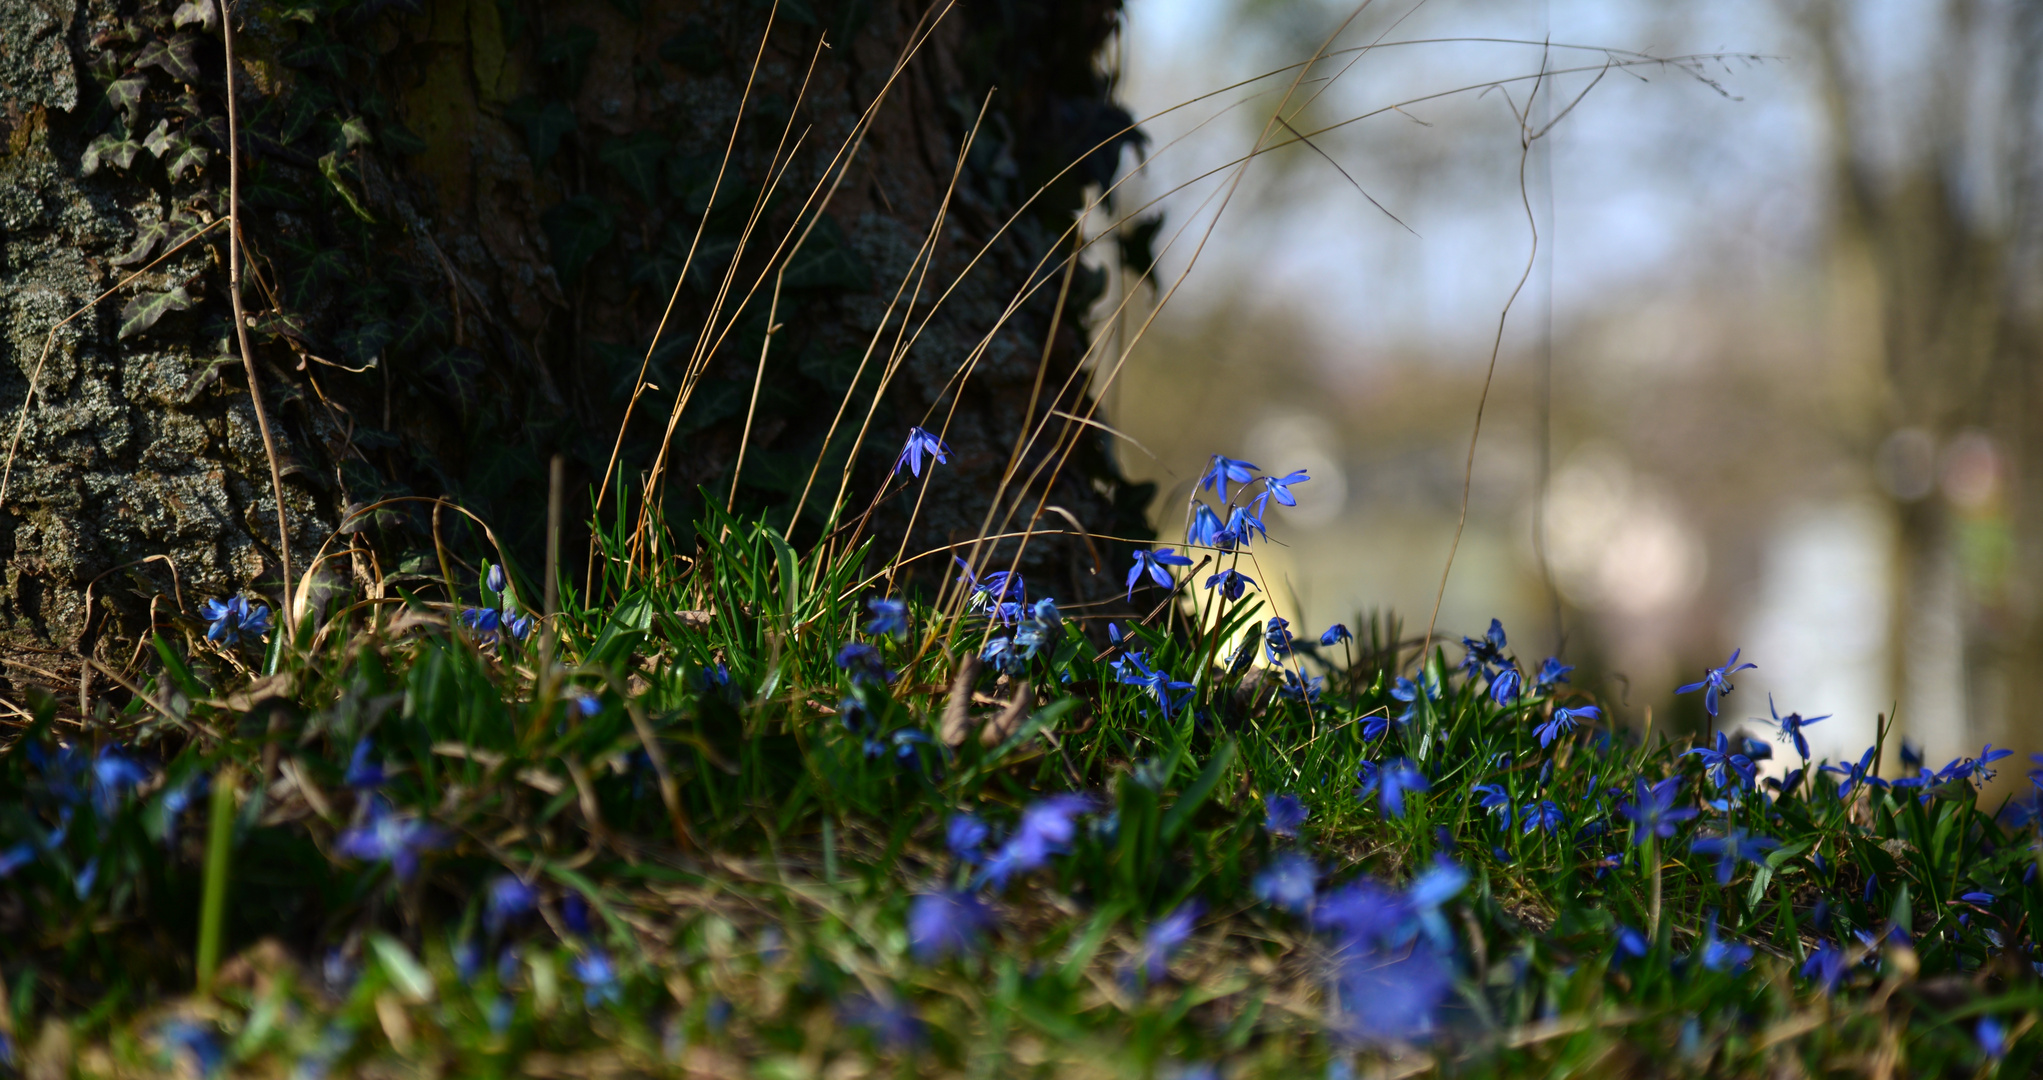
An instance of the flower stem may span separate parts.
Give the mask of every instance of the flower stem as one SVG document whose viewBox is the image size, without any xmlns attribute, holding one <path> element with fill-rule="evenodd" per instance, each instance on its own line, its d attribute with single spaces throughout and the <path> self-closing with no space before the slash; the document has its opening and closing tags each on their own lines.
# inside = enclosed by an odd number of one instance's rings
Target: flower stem
<svg viewBox="0 0 2043 1080">
<path fill-rule="evenodd" d="M 234 795 L 238 772 L 232 764 L 224 766 L 214 775 L 212 787 L 197 958 L 196 993 L 202 997 L 209 995 L 218 965 L 225 913 L 234 812 Z"/>
<path fill-rule="evenodd" d="M 1662 900 L 1662 871 L 1661 862 L 1658 857 L 1656 840 L 1649 834 L 1645 849 L 1645 857 L 1650 867 L 1651 874 L 1650 883 L 1647 936 L 1649 940 L 1657 942 Z"/>
</svg>

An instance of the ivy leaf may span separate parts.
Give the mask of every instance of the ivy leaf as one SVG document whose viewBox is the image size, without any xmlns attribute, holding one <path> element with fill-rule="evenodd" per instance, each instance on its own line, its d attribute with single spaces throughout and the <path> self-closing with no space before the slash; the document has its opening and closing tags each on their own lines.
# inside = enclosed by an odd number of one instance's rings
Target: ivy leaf
<svg viewBox="0 0 2043 1080">
<path fill-rule="evenodd" d="M 407 353 L 424 345 L 428 340 L 444 333 L 452 322 L 447 313 L 441 306 L 422 300 L 414 303 L 402 321 L 398 323 L 388 345 L 391 352 Z"/>
<path fill-rule="evenodd" d="M 416 155 L 428 149 L 428 144 L 420 137 L 401 125 L 394 123 L 387 123 L 382 126 L 381 137 L 386 148 L 394 153 L 402 155 Z"/>
<path fill-rule="evenodd" d="M 174 142 L 181 143 L 183 139 L 172 134 L 167 120 L 160 120 L 156 126 L 142 141 L 143 147 L 160 160 L 166 158 L 173 148 Z"/>
<path fill-rule="evenodd" d="M 322 70 L 337 77 L 344 77 L 349 48 L 344 43 L 319 35 L 307 35 L 315 39 L 302 42 L 300 47 L 285 58 L 286 63 L 295 67 Z"/>
<path fill-rule="evenodd" d="M 612 138 L 604 143 L 599 153 L 601 160 L 617 172 L 624 181 L 648 204 L 653 204 L 657 192 L 660 166 L 670 147 L 669 139 L 655 132 L 644 132 L 628 136 Z"/>
<path fill-rule="evenodd" d="M 123 114 L 129 126 L 134 126 L 140 122 L 140 110 L 143 96 L 148 87 L 148 77 L 138 72 L 120 78 L 107 87 L 106 93 L 107 101 Z"/>
<path fill-rule="evenodd" d="M 167 222 L 144 222 L 138 227 L 134 242 L 128 250 L 109 260 L 118 267 L 138 264 L 148 259 L 170 234 L 170 228 Z"/>
<path fill-rule="evenodd" d="M 850 246 L 841 228 L 832 216 L 825 214 L 819 218 L 802 246 L 785 264 L 783 284 L 791 288 L 810 288 L 864 291 L 870 287 L 871 273 L 866 263 Z"/>
<path fill-rule="evenodd" d="M 159 39 L 152 41 L 141 50 L 134 62 L 136 68 L 158 67 L 178 81 L 190 84 L 200 82 L 200 71 L 196 57 L 197 36 L 185 31 L 167 40 Z"/>
<path fill-rule="evenodd" d="M 173 24 L 178 27 L 196 24 L 206 31 L 211 32 L 218 29 L 218 18 L 217 9 L 211 0 L 186 0 L 176 10 L 173 15 Z"/>
<path fill-rule="evenodd" d="M 114 129 L 93 140 L 81 155 L 81 175 L 88 176 L 95 174 L 103 163 L 111 163 L 124 170 L 131 169 L 136 156 L 143 147 L 117 124 Z"/>
<path fill-rule="evenodd" d="M 708 24 L 700 18 L 688 20 L 680 32 L 666 39 L 659 47 L 659 57 L 698 75 L 712 75 L 726 67 L 728 63 L 720 42 Z"/>
<path fill-rule="evenodd" d="M 188 310 L 192 305 L 193 301 L 183 286 L 179 285 L 166 292 L 138 294 L 126 304 L 121 313 L 117 339 L 125 339 L 148 330 L 170 312 Z"/>
<path fill-rule="evenodd" d="M 528 143 L 528 152 L 536 168 L 543 168 L 555 153 L 563 137 L 575 131 L 577 120 L 572 110 L 563 102 L 551 100 L 542 102 L 534 96 L 526 96 L 505 109 L 505 118 L 524 127 Z"/>
<path fill-rule="evenodd" d="M 550 243 L 554 265 L 564 285 L 574 285 L 590 260 L 613 239 L 616 214 L 611 206 L 591 196 L 580 195 L 549 208 L 542 216 L 542 223 Z"/>
<path fill-rule="evenodd" d="M 347 149 L 352 150 L 364 145 L 372 145 L 374 140 L 367 121 L 359 116 L 351 116 L 341 124 L 341 132 Z"/>
<path fill-rule="evenodd" d="M 203 170 L 210 158 L 212 152 L 204 147 L 193 145 L 187 142 L 168 164 L 168 173 L 172 180 L 179 180 L 188 169 L 196 175 Z"/>
<path fill-rule="evenodd" d="M 367 210 L 346 182 L 342 164 L 337 153 L 328 153 L 319 159 L 320 172 L 353 212 L 365 223 L 376 224 L 376 220 Z"/>
</svg>

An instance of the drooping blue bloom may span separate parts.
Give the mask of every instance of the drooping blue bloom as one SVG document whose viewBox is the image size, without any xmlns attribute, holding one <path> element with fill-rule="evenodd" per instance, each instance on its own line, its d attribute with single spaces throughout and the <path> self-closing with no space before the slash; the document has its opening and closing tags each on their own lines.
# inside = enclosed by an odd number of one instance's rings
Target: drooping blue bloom
<svg viewBox="0 0 2043 1080">
<path fill-rule="evenodd" d="M 1769 710 L 1774 723 L 1779 729 L 1779 738 L 1783 741 L 1792 741 L 1802 759 L 1806 762 L 1810 757 L 1810 748 L 1802 730 L 1805 726 L 1811 725 L 1828 718 L 1830 714 L 1803 719 L 1798 713 L 1791 713 L 1784 717 L 1777 713 L 1771 694 L 1768 694 Z"/>
<path fill-rule="evenodd" d="M 443 830 L 415 816 L 395 813 L 381 798 L 370 800 L 367 815 L 361 824 L 342 832 L 336 839 L 336 849 L 341 855 L 361 861 L 389 863 L 400 880 L 409 880 L 417 870 L 421 853 L 444 846 L 448 837 Z"/>
<path fill-rule="evenodd" d="M 1522 676 L 1514 663 L 1506 663 L 1490 679 L 1488 693 L 1493 702 L 1500 706 L 1507 706 L 1519 697 L 1523 686 Z"/>
<path fill-rule="evenodd" d="M 1054 598 L 1045 597 L 1038 600 L 1029 610 L 1029 614 L 1021 620 L 1013 639 L 1024 659 L 1033 659 L 1041 649 L 1061 639 L 1062 619 Z"/>
<path fill-rule="evenodd" d="M 980 658 L 987 666 L 1002 674 L 1018 676 L 1027 671 L 1027 658 L 1016 645 L 1013 638 L 1004 636 L 990 638 L 982 648 Z"/>
<path fill-rule="evenodd" d="M 920 1044 L 924 1035 L 924 1027 L 911 1006 L 890 996 L 883 999 L 856 993 L 840 1004 L 840 1013 L 847 1024 L 866 1030 L 880 1048 L 897 1051 L 910 1049 Z"/>
<path fill-rule="evenodd" d="M 188 1056 L 195 1074 L 202 1077 L 209 1077 L 218 1073 L 224 1063 L 224 1052 L 213 1032 L 189 1020 L 172 1020 L 161 1027 L 161 1039 L 174 1055 L 181 1054 Z"/>
<path fill-rule="evenodd" d="M 961 557 L 952 556 L 962 570 L 956 582 L 966 586 L 971 608 L 1003 621 L 1012 621 L 1005 612 L 1011 604 L 1018 614 L 1018 606 L 1025 601 L 1025 580 L 1019 572 L 1005 570 L 988 572 L 981 578 L 974 577 L 968 564 Z"/>
<path fill-rule="evenodd" d="M 109 745 L 101 748 L 94 758 L 91 771 L 92 799 L 96 810 L 102 818 L 111 816 L 124 793 L 148 779 L 148 771 Z"/>
<path fill-rule="evenodd" d="M 1835 944 L 1826 941 L 1806 959 L 1800 970 L 1801 977 L 1817 980 L 1826 994 L 1833 994 L 1850 970 L 1849 955 Z"/>
<path fill-rule="evenodd" d="M 1168 568 L 1174 566 L 1182 567 L 1193 565 L 1193 559 L 1175 553 L 1174 549 L 1166 547 L 1148 551 L 1138 549 L 1134 552 L 1133 563 L 1126 577 L 1127 597 L 1131 601 L 1134 588 L 1144 575 L 1158 586 L 1167 589 L 1175 589 L 1176 583 Z"/>
<path fill-rule="evenodd" d="M 1307 809 L 1297 797 L 1289 794 L 1279 794 L 1266 797 L 1266 829 L 1273 835 L 1290 838 L 1295 837 L 1308 815 Z"/>
<path fill-rule="evenodd" d="M 1523 809 L 1524 817 L 1522 832 L 1529 835 L 1536 828 L 1550 834 L 1562 827 L 1565 823 L 1565 815 L 1557 804 L 1549 799 L 1536 802 L 1528 802 Z"/>
<path fill-rule="evenodd" d="M 1281 655 L 1288 655 L 1291 651 L 1295 637 L 1289 630 L 1289 621 L 1281 617 L 1273 617 L 1266 623 L 1264 637 L 1265 646 L 1272 661 L 1277 662 Z"/>
<path fill-rule="evenodd" d="M 836 665 L 849 673 L 853 684 L 864 683 L 884 684 L 893 681 L 895 675 L 886 668 L 879 652 L 874 646 L 861 642 L 847 642 L 836 655 Z"/>
<path fill-rule="evenodd" d="M 1493 618 L 1490 626 L 1481 640 L 1463 636 L 1462 644 L 1466 652 L 1461 667 L 1465 677 L 1473 678 L 1490 664 L 1500 664 L 1505 661 L 1501 651 L 1506 647 L 1507 637 L 1499 619 Z"/>
<path fill-rule="evenodd" d="M 1650 950 L 1650 943 L 1642 932 L 1632 927 L 1620 923 L 1616 937 L 1616 955 L 1619 959 L 1632 958 L 1643 958 Z"/>
<path fill-rule="evenodd" d="M 1200 478 L 1199 487 L 1210 492 L 1216 492 L 1223 502 L 1229 501 L 1229 482 L 1246 484 L 1253 478 L 1253 474 L 1262 470 L 1257 466 L 1246 461 L 1213 454 L 1208 468 Z"/>
<path fill-rule="evenodd" d="M 484 915 L 485 928 L 493 936 L 499 935 L 505 930 L 535 911 L 538 894 L 534 887 L 511 874 L 499 874 L 490 881 L 486 895 Z"/>
<path fill-rule="evenodd" d="M 1415 714 L 1422 689 L 1427 702 L 1439 701 L 1441 693 L 1439 683 L 1430 672 L 1422 672 L 1418 681 L 1405 677 L 1399 677 L 1390 692 L 1392 698 L 1406 703 L 1407 707 L 1396 719 L 1399 723 L 1408 723 Z"/>
<path fill-rule="evenodd" d="M 1753 958 L 1754 950 L 1751 946 L 1733 941 L 1726 941 L 1718 937 L 1716 916 L 1713 911 L 1709 916 L 1702 958 L 1703 966 L 1714 971 L 1725 971 L 1741 968 Z"/>
<path fill-rule="evenodd" d="M 1544 689 L 1551 688 L 1561 683 L 1569 682 L 1569 673 L 1575 669 L 1573 665 L 1563 665 L 1557 657 L 1548 657 L 1543 662 L 1535 677 L 1535 686 Z"/>
<path fill-rule="evenodd" d="M 385 784 L 386 775 L 380 760 L 375 756 L 373 743 L 366 737 L 361 737 L 356 743 L 351 754 L 350 763 L 344 775 L 346 785 L 359 791 L 372 790 Z"/>
<path fill-rule="evenodd" d="M 1257 535 L 1267 541 L 1268 535 L 1264 520 L 1247 507 L 1237 507 L 1230 514 L 1225 528 L 1216 541 L 1216 546 L 1228 549 L 1249 544 Z"/>
<path fill-rule="evenodd" d="M 869 635 L 898 637 L 906 634 L 909 630 L 907 605 L 904 601 L 881 597 L 868 598 L 867 608 L 873 615 L 864 628 Z"/>
<path fill-rule="evenodd" d="M 4 880 L 22 867 L 34 861 L 37 849 L 31 843 L 24 841 L 0 851 L 0 880 Z"/>
<path fill-rule="evenodd" d="M 1152 925 L 1145 935 L 1133 967 L 1141 972 L 1150 983 L 1160 981 L 1168 974 L 1168 961 L 1191 937 L 1204 910 L 1204 903 L 1195 897 L 1186 901 Z"/>
<path fill-rule="evenodd" d="M 1003 888 L 1012 876 L 1031 871 L 1044 865 L 1051 856 L 1067 849 L 1076 832 L 1075 817 L 1093 808 L 1092 800 L 1084 795 L 1064 794 L 1047 797 L 1026 808 L 1016 829 L 987 861 L 983 875 L 996 889 Z"/>
<path fill-rule="evenodd" d="M 1756 767 L 1747 755 L 1739 753 L 1730 745 L 1727 735 L 1720 731 L 1717 735 L 1715 748 L 1696 748 L 1688 751 L 1682 756 L 1696 756 L 1702 759 L 1706 773 L 1718 788 L 1725 786 L 1734 773 L 1747 786 L 1753 785 L 1756 777 Z"/>
<path fill-rule="evenodd" d="M 1514 818 L 1514 806 L 1510 796 L 1504 787 L 1498 784 L 1475 784 L 1471 790 L 1479 795 L 1478 806 L 1482 809 L 1501 815 L 1503 828 L 1509 829 Z"/>
<path fill-rule="evenodd" d="M 1191 697 L 1192 683 L 1170 679 L 1167 672 L 1151 668 L 1139 653 L 1129 653 L 1119 675 L 1120 683 L 1138 686 L 1149 692 L 1158 703 L 1165 719 L 1169 719 Z M 1175 691 L 1189 691 L 1181 697 L 1174 697 Z"/>
<path fill-rule="evenodd" d="M 1980 756 L 1971 762 L 1972 768 L 1982 782 L 1991 782 L 1995 777 L 1998 771 L 1988 768 L 1991 764 L 2013 755 L 2013 751 L 2005 749 L 1995 750 L 1991 743 L 1986 743 Z"/>
<path fill-rule="evenodd" d="M 1878 752 L 1878 747 L 1869 747 L 1858 763 L 1845 762 L 1840 764 L 1823 766 L 1821 771 L 1836 773 L 1845 778 L 1839 782 L 1838 793 L 1840 797 L 1846 796 L 1855 788 L 1861 785 L 1882 789 L 1889 787 L 1888 781 L 1870 774 Z"/>
<path fill-rule="evenodd" d="M 534 621 L 529 617 L 508 609 L 490 608 L 465 608 L 459 617 L 460 623 L 484 642 L 494 641 L 505 635 L 516 640 L 523 640 L 529 637 Z"/>
<path fill-rule="evenodd" d="M 1320 637 L 1320 645 L 1330 647 L 1339 642 L 1345 642 L 1352 639 L 1352 634 L 1344 624 L 1335 623 L 1326 630 Z"/>
<path fill-rule="evenodd" d="M 463 983 L 473 984 L 480 975 L 483 968 L 484 958 L 480 943 L 472 938 L 456 941 L 451 948 L 452 957 L 456 962 L 457 974 Z"/>
<path fill-rule="evenodd" d="M 1363 770 L 1357 774 L 1362 786 L 1359 794 L 1365 798 L 1373 791 L 1379 793 L 1381 809 L 1390 817 L 1401 817 L 1404 811 L 1404 798 L 1407 792 L 1422 792 L 1430 789 L 1430 780 L 1407 759 L 1399 758 L 1379 766 L 1372 762 L 1364 762 Z"/>
<path fill-rule="evenodd" d="M 1257 899 L 1274 907 L 1297 914 L 1310 910 L 1314 902 L 1319 869 L 1311 858 L 1297 851 L 1287 851 L 1278 856 L 1251 880 L 1251 892 Z"/>
<path fill-rule="evenodd" d="M 911 903 L 907 921 L 910 947 L 917 960 L 928 965 L 950 955 L 969 952 L 975 948 L 984 929 L 992 924 L 992 912 L 978 897 L 968 892 L 939 891 L 917 895 Z"/>
<path fill-rule="evenodd" d="M 1195 500 L 1192 520 L 1187 530 L 1187 544 L 1197 547 L 1233 548 L 1233 540 L 1223 544 L 1227 531 L 1221 520 L 1214 511 L 1203 502 Z"/>
<path fill-rule="evenodd" d="M 1720 837 L 1703 837 L 1692 841 L 1691 850 L 1699 854 L 1714 854 L 1718 856 L 1717 877 L 1719 885 L 1726 885 L 1731 881 L 1740 860 L 1762 863 L 1770 851 L 1780 846 L 1780 841 L 1767 837 L 1752 837 L 1745 829 L 1737 828 Z"/>
<path fill-rule="evenodd" d="M 1297 503 L 1295 496 L 1290 490 L 1291 486 L 1311 480 L 1306 470 L 1297 470 L 1280 477 L 1265 477 L 1262 482 L 1266 490 L 1257 498 L 1259 503 L 1272 499 L 1284 506 L 1295 507 Z"/>
<path fill-rule="evenodd" d="M 990 835 L 987 825 L 975 815 L 961 812 L 952 815 L 947 823 L 946 834 L 946 844 L 952 854 L 967 864 L 976 864 L 983 856 L 983 847 Z"/>
<path fill-rule="evenodd" d="M 1729 676 L 1745 669 L 1756 669 L 1756 664 L 1748 662 L 1740 666 L 1737 662 L 1742 649 L 1735 649 L 1724 665 L 1706 670 L 1704 679 L 1678 687 L 1675 691 L 1677 695 L 1705 689 L 1705 709 L 1712 718 L 1718 715 L 1718 704 L 1721 697 L 1728 694 L 1734 688 L 1728 680 Z"/>
<path fill-rule="evenodd" d="M 936 463 L 947 463 L 950 450 L 942 440 L 919 426 L 912 427 L 905 445 L 890 474 L 897 475 L 904 463 L 909 467 L 912 475 L 919 477 L 925 453 L 933 457 Z"/>
<path fill-rule="evenodd" d="M 1542 749 L 1549 747 L 1555 738 L 1573 731 L 1580 719 L 1594 720 L 1600 716 L 1600 709 L 1593 705 L 1575 707 L 1556 707 L 1547 722 L 1538 726 L 1536 730 Z"/>
<path fill-rule="evenodd" d="M 1749 759 L 1755 762 L 1772 759 L 1772 749 L 1770 744 L 1749 736 L 1741 736 L 1732 743 L 1739 748 Z"/>
<path fill-rule="evenodd" d="M 1230 568 L 1210 576 L 1205 583 L 1205 588 L 1212 589 L 1219 585 L 1225 600 L 1239 600 L 1245 591 L 1245 586 L 1256 586 L 1255 580 L 1235 569 Z"/>
<path fill-rule="evenodd" d="M 200 608 L 200 617 L 210 624 L 207 633 L 208 640 L 229 646 L 238 645 L 243 634 L 253 638 L 260 638 L 270 631 L 270 609 L 260 602 L 251 603 L 245 596 L 236 595 L 225 600 L 210 599 Z"/>
<path fill-rule="evenodd" d="M 1983 1054 L 1991 1060 L 1998 1061 L 2005 1056 L 2008 1046 L 2008 1037 L 2005 1027 L 1998 1018 L 1988 1015 L 1980 1019 L 1975 1030 L 1975 1038 Z"/>
<path fill-rule="evenodd" d="M 1637 782 L 1636 801 L 1619 805 L 1619 812 L 1634 823 L 1632 844 L 1643 845 L 1649 837 L 1670 838 L 1674 836 L 1678 823 L 1695 817 L 1699 812 L 1694 808 L 1674 806 L 1682 782 L 1679 777 L 1670 777 L 1650 786 L 1642 779 Z"/>
<path fill-rule="evenodd" d="M 585 1006 L 593 1008 L 600 1003 L 614 1004 L 621 1000 L 622 990 L 614 964 L 603 949 L 592 947 L 575 959 L 572 968 L 576 978 L 583 984 Z"/>
</svg>

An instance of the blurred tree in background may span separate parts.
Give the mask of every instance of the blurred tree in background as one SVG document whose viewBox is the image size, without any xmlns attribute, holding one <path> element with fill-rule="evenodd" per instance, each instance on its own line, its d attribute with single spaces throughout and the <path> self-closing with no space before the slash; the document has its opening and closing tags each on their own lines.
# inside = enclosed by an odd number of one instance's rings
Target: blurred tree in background
<svg viewBox="0 0 2043 1080">
<path fill-rule="evenodd" d="M 1095 57 L 1116 26 L 1117 0 L 950 4 L 934 0 L 247 0 L 234 7 L 249 317 L 259 380 L 278 441 L 297 571 L 340 529 L 321 574 L 436 573 L 430 506 L 387 499 L 447 496 L 479 512 L 536 571 L 551 455 L 566 455 L 571 524 L 615 456 L 614 482 L 632 499 L 666 446 L 661 508 L 685 537 L 701 489 L 744 506 L 790 509 L 815 476 L 799 530 L 816 535 L 891 357 L 896 361 L 848 486 L 854 514 L 873 496 L 911 424 L 943 430 L 956 455 L 935 477 L 916 529 L 918 547 L 971 538 L 1027 424 L 1088 400 L 1076 370 L 1099 271 L 1074 273 L 1057 315 L 1059 236 L 1134 140 Z M 29 0 L 0 7 L 1 399 L 15 418 L 37 378 L 0 510 L 7 579 L 0 643 L 39 666 L 75 670 L 76 656 L 127 648 L 152 618 L 260 580 L 273 591 L 278 567 L 273 489 L 234 337 L 226 284 L 227 138 L 222 40 L 214 0 Z M 1138 528 L 1146 492 L 1128 489 L 1094 435 L 1069 427 L 1031 452 L 1042 461 L 1077 443 L 1062 470 L 1044 470 L 1033 491 L 1093 531 Z M 1029 562 L 1061 596 L 1091 591 L 1086 547 L 1042 541 Z M 617 433 L 671 296 L 673 304 L 620 445 Z M 914 492 L 876 519 L 892 547 Z M 141 276 L 50 336 L 53 326 L 139 269 Z M 1004 316 L 1019 290 L 1048 278 L 1033 300 Z M 826 447 L 824 435 L 848 393 L 844 422 Z"/>
</svg>

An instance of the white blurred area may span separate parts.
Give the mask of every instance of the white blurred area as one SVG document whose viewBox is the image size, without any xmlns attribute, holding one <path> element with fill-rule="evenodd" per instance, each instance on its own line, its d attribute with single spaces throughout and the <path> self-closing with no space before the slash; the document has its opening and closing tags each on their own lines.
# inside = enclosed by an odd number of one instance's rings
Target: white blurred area
<svg viewBox="0 0 2043 1080">
<path fill-rule="evenodd" d="M 1186 100 L 1309 56 L 1354 6 L 1317 0 L 1131 0 L 1118 64 L 1124 98 L 1152 136 L 1146 165 L 1115 202 L 1122 214 L 1161 198 L 1157 290 L 1139 289 L 1106 334 L 1130 358 L 1107 385 L 1114 422 L 1156 455 L 1124 447 L 1123 466 L 1161 488 L 1155 514 L 1169 543 L 1209 453 L 1244 457 L 1275 473 L 1309 469 L 1296 509 L 1272 507 L 1270 543 L 1255 552 L 1270 603 L 1303 629 L 1392 609 L 1412 639 L 1424 635 L 1461 508 L 1469 436 L 1501 312 L 1529 261 L 1528 208 L 1542 241 L 1506 323 L 1468 486 L 1467 516 L 1434 635 L 1451 643 L 1501 617 L 1522 658 L 1560 650 L 1627 723 L 1678 707 L 1670 691 L 1739 647 L 1761 667 L 1738 675 L 1725 720 L 1790 711 L 1834 716 L 1807 732 L 1820 756 L 1858 756 L 1897 700 L 1907 735 L 1947 758 L 2011 738 L 1992 701 L 2008 685 L 1966 658 L 1982 610 L 2022 601 L 2018 574 L 1983 586 L 1973 532 L 2005 527 L 2007 465 L 1989 433 L 1909 426 L 1883 368 L 1878 290 L 1836 224 L 1838 118 L 1809 33 L 1817 0 L 1442 2 L 1368 7 L 1294 90 L 1289 72 L 1159 115 Z M 1929 0 L 1885 0 L 1847 10 L 1853 42 L 1904 82 L 1926 70 L 1918 46 L 1939 16 Z M 1896 524 L 1911 506 L 1934 506 L 1957 521 L 1943 554 L 1902 564 Z M 1368 115 L 1233 171 L 1289 89 L 1291 130 L 1313 131 Z M 1599 68 L 1631 54 L 1525 44 L 1539 41 L 1713 57 L 1685 67 Z M 1570 110 L 1522 159 L 1516 111 L 1539 127 Z M 1905 130 L 1891 147 L 1871 137 L 1863 154 L 1904 154 Z M 1540 66 L 1567 72 L 1529 93 Z M 1100 311 L 1130 294 L 1118 275 Z M 1157 294 L 1169 304 L 1141 331 Z"/>
</svg>

